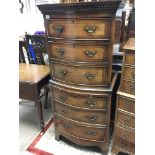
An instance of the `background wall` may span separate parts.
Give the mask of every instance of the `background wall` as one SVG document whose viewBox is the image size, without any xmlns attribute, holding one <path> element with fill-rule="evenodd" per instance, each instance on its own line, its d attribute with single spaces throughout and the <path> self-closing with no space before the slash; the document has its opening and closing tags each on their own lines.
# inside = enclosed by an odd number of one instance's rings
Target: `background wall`
<svg viewBox="0 0 155 155">
<path fill-rule="evenodd" d="M 59 0 L 21 0 L 24 5 L 23 12 L 24 13 L 20 13 L 19 11 L 19 24 L 18 22 L 19 26 L 18 25 L 19 29 L 19 36 L 23 36 L 25 33 L 26 32 L 30 34 L 34 34 L 37 31 L 42 31 L 46 30 L 44 28 L 44 24 L 43 17 L 41 13 L 37 7 L 36 5 L 46 3 L 59 3 Z"/>
</svg>

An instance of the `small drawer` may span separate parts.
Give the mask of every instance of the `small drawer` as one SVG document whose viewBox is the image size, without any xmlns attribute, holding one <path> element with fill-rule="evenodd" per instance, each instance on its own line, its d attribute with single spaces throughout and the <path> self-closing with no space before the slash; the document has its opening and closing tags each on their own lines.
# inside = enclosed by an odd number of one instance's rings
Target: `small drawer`
<svg viewBox="0 0 155 155">
<path fill-rule="evenodd" d="M 117 98 L 118 108 L 124 110 L 128 112 L 135 113 L 135 101 L 131 99 L 126 97 L 118 96 Z"/>
<path fill-rule="evenodd" d="M 125 65 L 135 65 L 135 53 L 132 51 L 126 51 L 125 56 Z"/>
<path fill-rule="evenodd" d="M 99 124 L 106 125 L 107 119 L 107 112 L 103 111 L 95 111 L 83 110 L 76 108 L 72 108 L 72 107 L 61 104 L 55 101 L 54 100 L 54 105 L 55 113 L 56 113 L 62 116 L 76 121 L 88 123 L 95 124 Z"/>
<path fill-rule="evenodd" d="M 109 39 L 110 35 L 110 24 L 111 20 L 109 19 L 64 19 L 56 19 L 52 20 L 48 20 L 47 23 L 47 32 L 49 37 L 60 38 L 80 39 L 96 39 L 94 38 L 103 39 Z"/>
<path fill-rule="evenodd" d="M 120 90 L 128 93 L 135 94 L 135 82 L 128 81 L 124 79 L 121 81 L 121 83 Z"/>
<path fill-rule="evenodd" d="M 115 126 L 115 136 L 125 140 L 129 142 L 130 143 L 135 144 L 135 132 L 121 127 L 117 126 Z"/>
<path fill-rule="evenodd" d="M 127 140 L 125 140 L 121 138 L 116 136 L 114 141 L 114 145 L 119 147 L 121 149 L 127 151 L 125 152 L 130 152 L 134 154 L 135 152 L 135 144 L 133 143 L 131 143 Z M 124 151 L 119 151 L 122 152 Z M 130 155 L 130 153 L 128 154 Z"/>
<path fill-rule="evenodd" d="M 55 124 L 56 128 L 57 128 L 62 131 L 65 132 L 66 132 L 71 135 L 73 135 L 80 138 L 91 140 L 101 141 L 105 141 L 106 133 L 106 128 L 100 127 L 87 126 L 76 124 L 71 121 L 67 121 L 61 118 L 56 115 L 55 118 Z"/>
<path fill-rule="evenodd" d="M 74 106 L 83 108 L 96 109 L 106 109 L 109 101 L 109 98 L 107 97 L 93 97 L 83 96 L 75 94 L 67 93 L 63 91 L 61 91 L 58 89 L 52 89 L 52 91 L 53 99 L 58 101 L 63 102 L 66 104 Z"/>
<path fill-rule="evenodd" d="M 70 84 L 88 85 L 95 86 L 102 85 L 107 86 L 109 83 L 107 81 L 108 78 L 107 77 L 108 68 L 105 66 L 80 66 L 76 66 L 63 64 L 53 63 L 52 61 L 51 66 L 53 71 L 52 72 L 52 78 L 58 80 L 65 82 L 72 83 Z"/>
<path fill-rule="evenodd" d="M 125 66 L 123 72 L 123 78 L 126 79 L 134 81 L 135 79 L 135 68 L 131 67 L 129 67 Z"/>
<path fill-rule="evenodd" d="M 135 117 L 119 111 L 117 111 L 117 115 L 116 122 L 121 123 L 123 125 L 125 125 L 132 128 L 135 128 Z"/>
<path fill-rule="evenodd" d="M 49 43 L 49 52 L 50 58 L 54 58 L 62 60 L 72 61 L 83 62 L 81 61 L 89 62 L 93 62 L 98 61 L 107 62 L 108 60 L 108 52 L 109 46 L 107 45 L 96 45 L 90 44 L 85 45 L 83 44 L 79 44 L 63 43 L 64 42 L 60 43 L 52 42 L 53 43 Z"/>
</svg>

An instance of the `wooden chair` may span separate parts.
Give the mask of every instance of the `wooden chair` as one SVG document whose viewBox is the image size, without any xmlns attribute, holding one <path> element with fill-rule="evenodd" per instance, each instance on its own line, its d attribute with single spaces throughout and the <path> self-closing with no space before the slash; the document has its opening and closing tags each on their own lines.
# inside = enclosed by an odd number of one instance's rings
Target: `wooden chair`
<svg viewBox="0 0 155 155">
<path fill-rule="evenodd" d="M 44 56 L 44 55 L 42 54 L 47 53 L 46 44 L 46 37 L 43 35 L 30 35 L 26 34 L 25 37 L 25 43 L 26 47 L 25 45 L 27 52 L 28 50 L 29 60 L 30 64 L 40 64 L 45 65 Z"/>
</svg>

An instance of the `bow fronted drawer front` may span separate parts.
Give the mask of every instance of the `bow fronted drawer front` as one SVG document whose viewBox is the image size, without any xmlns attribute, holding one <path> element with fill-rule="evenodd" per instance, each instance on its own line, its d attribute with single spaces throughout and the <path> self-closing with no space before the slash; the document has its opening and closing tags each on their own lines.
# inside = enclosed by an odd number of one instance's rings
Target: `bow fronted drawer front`
<svg viewBox="0 0 155 155">
<path fill-rule="evenodd" d="M 110 28 L 111 22 L 111 20 L 109 19 L 104 18 L 102 19 L 71 19 L 67 18 L 69 19 L 61 19 L 47 20 L 47 22 L 46 23 L 48 36 L 53 38 L 76 39 L 104 39 L 109 40 L 110 35 L 110 31 L 111 27 Z"/>
<path fill-rule="evenodd" d="M 56 120 L 55 123 L 56 128 L 57 128 L 63 132 L 65 132 L 71 135 L 81 138 L 89 140 L 101 141 L 105 141 L 106 135 L 106 128 L 102 127 L 99 126 L 99 127 L 90 126 L 82 124 L 83 123 L 78 124 L 73 121 L 69 121 L 62 118 L 56 115 L 55 120 Z"/>
<path fill-rule="evenodd" d="M 107 44 L 102 44 L 104 43 L 98 45 L 98 42 L 96 42 L 88 44 L 80 43 L 82 44 L 75 43 L 65 42 L 49 42 L 49 57 L 61 60 L 69 61 L 82 62 L 108 62 L 109 57 L 108 59 L 109 45 Z"/>
<path fill-rule="evenodd" d="M 106 125 L 108 120 L 107 117 L 107 111 L 98 111 L 92 110 L 92 111 L 80 109 L 78 108 L 73 108 L 73 107 L 62 104 L 56 101 L 54 101 L 54 105 L 55 113 L 56 113 L 64 117 L 74 120 L 81 122 L 89 123 L 94 124 L 98 124 L 107 126 Z"/>
</svg>

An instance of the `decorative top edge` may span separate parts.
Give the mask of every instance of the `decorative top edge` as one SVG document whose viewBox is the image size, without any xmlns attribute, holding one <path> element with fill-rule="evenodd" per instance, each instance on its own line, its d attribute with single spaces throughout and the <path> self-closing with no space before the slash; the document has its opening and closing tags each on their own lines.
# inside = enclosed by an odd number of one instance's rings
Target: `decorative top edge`
<svg viewBox="0 0 155 155">
<path fill-rule="evenodd" d="M 66 3 L 50 4 L 45 4 L 37 5 L 37 6 L 39 9 L 43 14 L 56 13 L 64 13 L 65 11 L 68 12 L 83 12 L 81 11 L 86 12 L 99 11 L 106 12 L 115 13 L 119 6 L 121 2 L 121 0 L 105 0 L 107 1 L 91 2 L 86 2 L 70 3 Z"/>
</svg>

